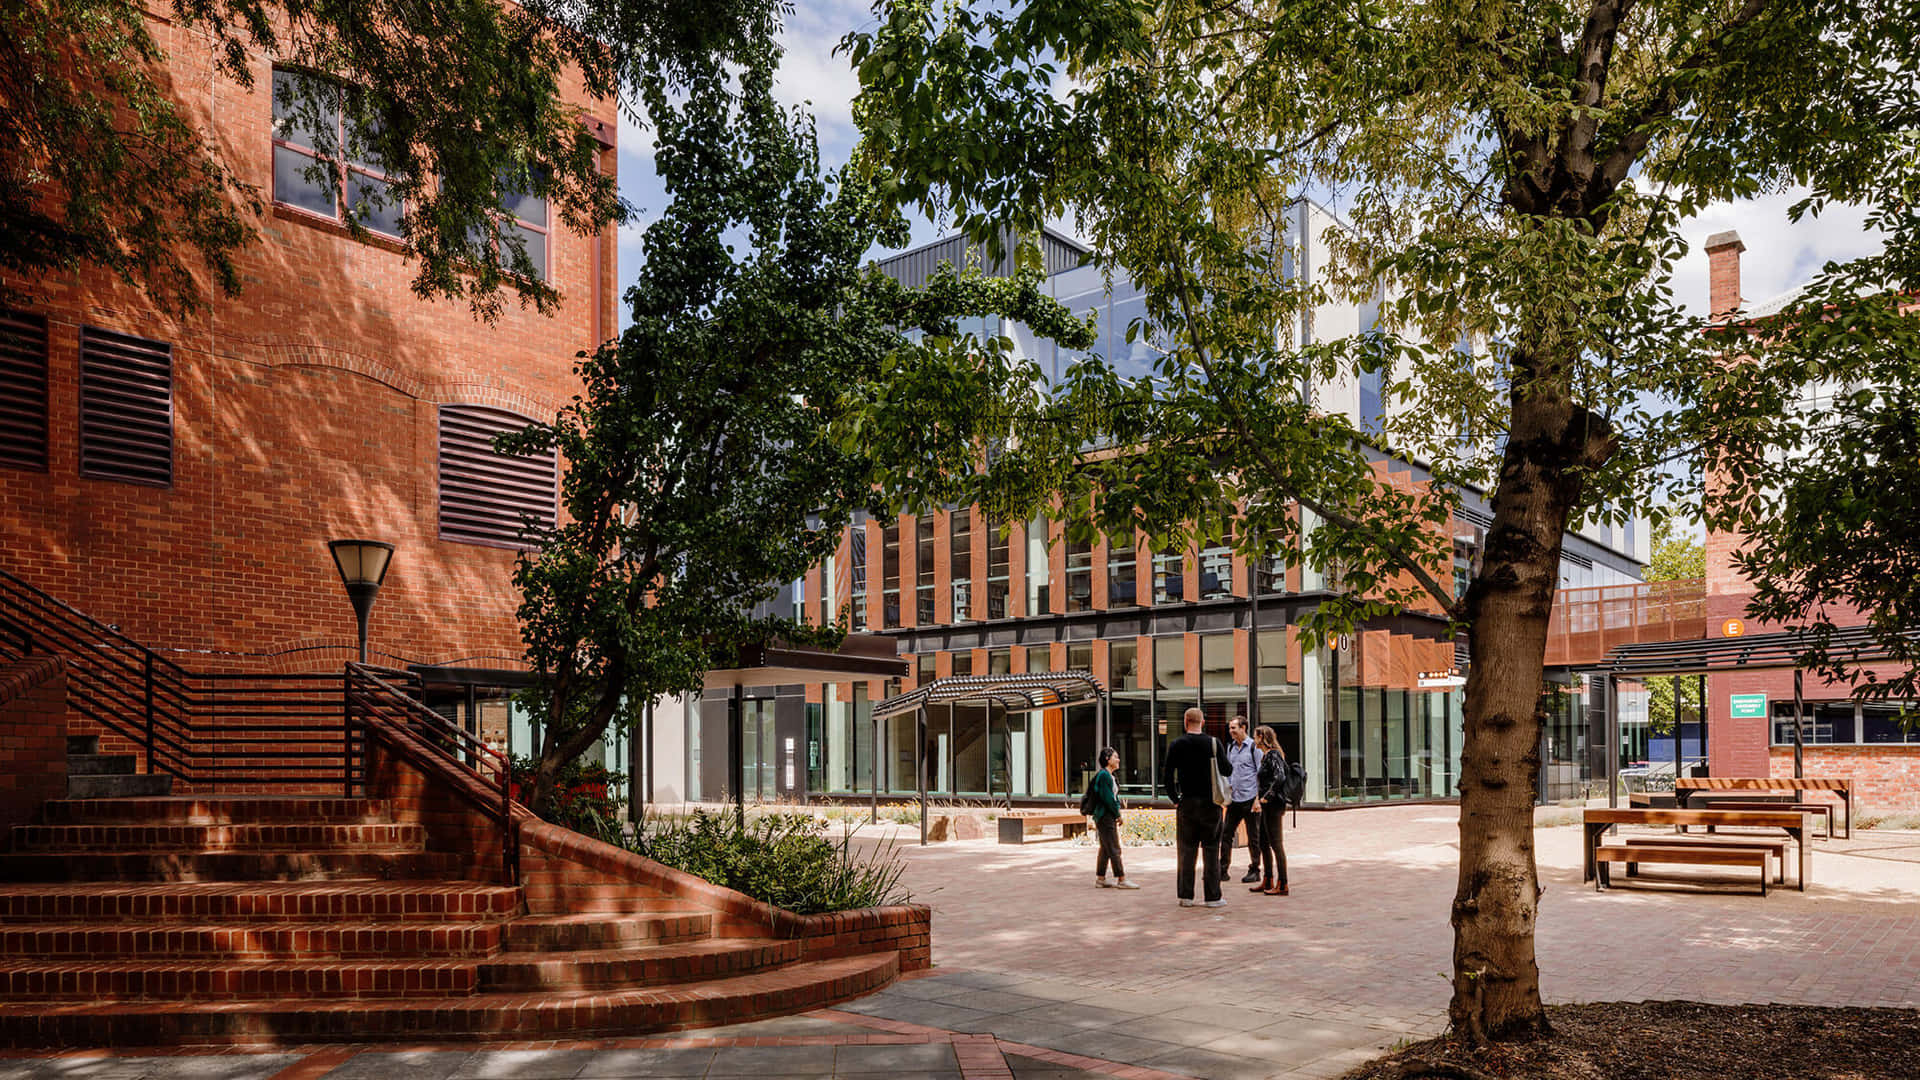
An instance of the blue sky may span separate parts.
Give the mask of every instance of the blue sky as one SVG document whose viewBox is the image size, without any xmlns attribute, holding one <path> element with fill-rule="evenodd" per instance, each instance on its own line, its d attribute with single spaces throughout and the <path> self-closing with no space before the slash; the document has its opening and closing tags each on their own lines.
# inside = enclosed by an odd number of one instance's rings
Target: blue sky
<svg viewBox="0 0 1920 1080">
<path fill-rule="evenodd" d="M 1857 257 L 1877 249 L 1878 240 L 1863 229 L 1864 211 L 1847 207 L 1792 225 L 1786 215 L 1799 193 L 1788 192 L 1746 201 L 1712 205 L 1689 224 L 1685 232 L 1693 251 L 1677 265 L 1674 284 L 1676 298 L 1701 315 L 1707 305 L 1707 262 L 1701 246 L 1710 234 L 1737 229 L 1747 246 L 1742 262 L 1743 296 L 1755 305 L 1808 281 L 1826 261 Z M 849 108 L 859 86 L 844 57 L 833 55 L 839 39 L 851 30 L 874 25 L 867 0 L 812 0 L 795 6 L 783 35 L 786 53 L 777 90 L 788 105 L 806 104 L 815 117 L 824 163 L 830 167 L 843 163 L 856 139 Z M 640 262 L 639 234 L 659 210 L 663 197 L 651 166 L 651 133 L 623 117 L 620 133 L 620 175 L 623 194 L 641 212 L 622 232 L 619 246 L 621 279 L 628 280 Z M 931 223 L 919 220 L 915 227 L 915 242 L 931 239 L 941 232 Z"/>
</svg>

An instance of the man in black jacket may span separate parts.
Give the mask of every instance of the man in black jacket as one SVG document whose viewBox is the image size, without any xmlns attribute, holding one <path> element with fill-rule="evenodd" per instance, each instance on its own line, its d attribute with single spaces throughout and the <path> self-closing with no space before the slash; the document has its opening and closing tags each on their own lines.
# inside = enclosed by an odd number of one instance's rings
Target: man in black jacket
<svg viewBox="0 0 1920 1080">
<path fill-rule="evenodd" d="M 1188 708 L 1184 715 L 1185 734 L 1170 742 L 1161 770 L 1167 795 L 1176 805 L 1177 893 L 1181 907 L 1194 907 L 1194 879 L 1196 855 L 1201 855 L 1205 907 L 1222 907 L 1218 838 L 1222 819 L 1220 806 L 1215 803 L 1209 761 L 1215 764 L 1223 777 L 1230 775 L 1231 767 L 1222 743 L 1202 733 L 1203 715 L 1199 708 Z"/>
</svg>

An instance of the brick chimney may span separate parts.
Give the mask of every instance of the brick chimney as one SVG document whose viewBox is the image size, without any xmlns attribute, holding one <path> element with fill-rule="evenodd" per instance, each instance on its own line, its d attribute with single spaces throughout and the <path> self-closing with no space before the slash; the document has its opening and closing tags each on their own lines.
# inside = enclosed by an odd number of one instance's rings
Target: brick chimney
<svg viewBox="0 0 1920 1080">
<path fill-rule="evenodd" d="M 1730 230 L 1711 235 L 1706 242 L 1709 265 L 1710 318 L 1719 319 L 1737 313 L 1742 307 L 1740 271 L 1740 254 L 1746 249 L 1737 232 Z"/>
</svg>

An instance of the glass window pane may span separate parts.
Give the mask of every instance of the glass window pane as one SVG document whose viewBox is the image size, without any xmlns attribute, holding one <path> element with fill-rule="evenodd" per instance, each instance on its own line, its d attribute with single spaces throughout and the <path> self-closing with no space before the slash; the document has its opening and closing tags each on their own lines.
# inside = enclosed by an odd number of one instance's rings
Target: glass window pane
<svg viewBox="0 0 1920 1080">
<path fill-rule="evenodd" d="M 526 259 L 532 268 L 533 277 L 543 280 L 548 276 L 547 261 L 547 238 L 545 234 L 514 224 L 503 230 L 503 239 L 510 234 L 519 239 Z M 512 244 L 502 243 L 501 256 L 503 265 L 514 266 Z"/>
<path fill-rule="evenodd" d="M 544 229 L 548 224 L 546 200 L 529 192 L 520 190 L 513 184 L 503 178 L 501 182 L 502 197 L 501 202 L 502 209 L 512 217 Z"/>
<path fill-rule="evenodd" d="M 400 224 L 403 208 L 401 200 L 391 194 L 390 185 L 385 181 L 360 173 L 353 173 L 350 182 L 350 208 L 366 228 L 377 233 L 397 237 L 401 235 Z"/>
<path fill-rule="evenodd" d="M 315 158 L 283 146 L 275 146 L 273 150 L 274 174 L 274 197 L 277 202 L 329 217 L 337 217 L 338 211 L 334 191 L 322 175 L 308 176 L 309 172 L 322 173 Z"/>
<path fill-rule="evenodd" d="M 313 77 L 293 72 L 276 70 L 273 74 L 273 128 L 275 137 L 310 149 L 338 142 L 339 116 L 337 105 L 324 82 Z M 328 134 L 326 138 L 317 138 L 322 131 Z M 318 100 L 308 100 L 312 95 L 318 95 Z"/>
</svg>

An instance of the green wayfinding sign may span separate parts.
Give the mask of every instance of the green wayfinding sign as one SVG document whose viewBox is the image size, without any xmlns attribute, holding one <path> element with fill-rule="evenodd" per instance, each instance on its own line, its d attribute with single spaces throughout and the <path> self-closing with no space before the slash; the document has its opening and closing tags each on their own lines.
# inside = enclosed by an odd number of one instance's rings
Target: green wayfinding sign
<svg viewBox="0 0 1920 1080">
<path fill-rule="evenodd" d="M 1732 694 L 1730 698 L 1730 714 L 1732 718 L 1766 718 L 1768 701 L 1766 694 Z"/>
</svg>

